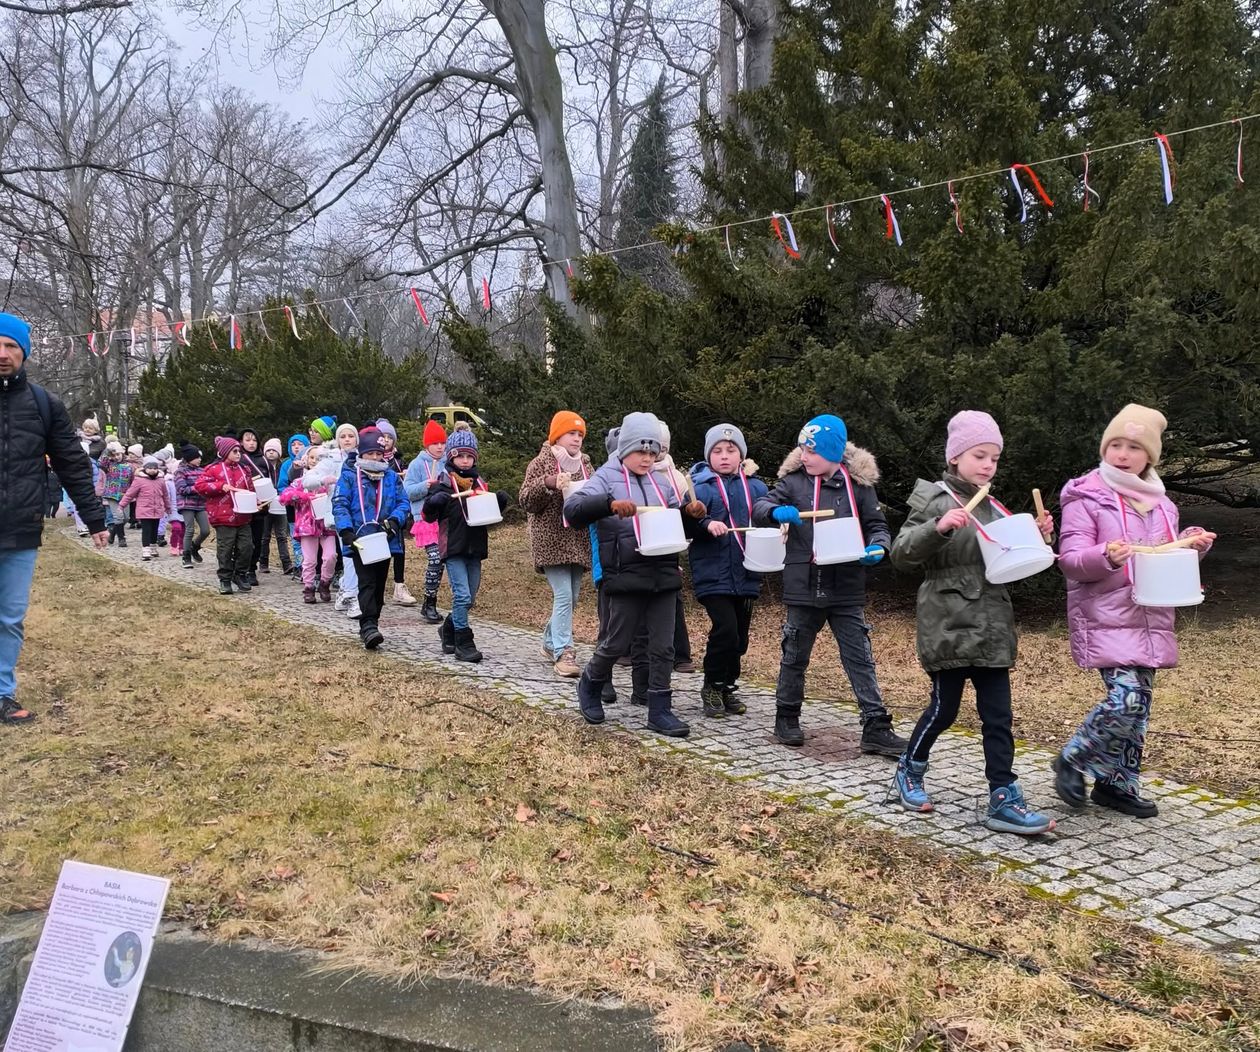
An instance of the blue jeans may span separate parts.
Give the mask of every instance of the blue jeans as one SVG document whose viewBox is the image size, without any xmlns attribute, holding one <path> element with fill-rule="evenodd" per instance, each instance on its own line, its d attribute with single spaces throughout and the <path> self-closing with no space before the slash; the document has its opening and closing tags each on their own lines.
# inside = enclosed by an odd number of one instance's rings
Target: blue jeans
<svg viewBox="0 0 1260 1052">
<path fill-rule="evenodd" d="M 0 697 L 15 697 L 17 686 L 15 672 L 24 637 L 23 625 L 36 563 L 38 548 L 23 549 L 0 549 Z"/>
<path fill-rule="evenodd" d="M 543 631 L 543 646 L 558 658 L 563 651 L 573 648 L 573 613 L 579 594 L 583 571 L 581 566 L 574 564 L 544 567 L 543 572 L 553 592 L 553 604 L 551 617 Z"/>
<path fill-rule="evenodd" d="M 481 579 L 481 559 L 462 556 L 447 557 L 445 562 L 448 579 L 453 598 L 451 617 L 453 626 L 457 629 L 463 629 L 469 627 L 468 614 L 469 610 L 474 603 Z"/>
</svg>

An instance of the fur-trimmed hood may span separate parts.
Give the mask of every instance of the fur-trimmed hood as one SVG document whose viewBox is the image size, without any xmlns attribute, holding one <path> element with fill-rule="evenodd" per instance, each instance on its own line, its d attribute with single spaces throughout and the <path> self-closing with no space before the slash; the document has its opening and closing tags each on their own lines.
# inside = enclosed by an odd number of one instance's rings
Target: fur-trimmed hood
<svg viewBox="0 0 1260 1052">
<path fill-rule="evenodd" d="M 876 460 L 870 452 L 851 443 L 847 443 L 844 455 L 844 463 L 856 485 L 874 486 L 881 477 Z M 796 446 L 791 450 L 778 469 L 778 477 L 782 478 L 795 471 L 802 468 L 802 447 Z"/>
</svg>

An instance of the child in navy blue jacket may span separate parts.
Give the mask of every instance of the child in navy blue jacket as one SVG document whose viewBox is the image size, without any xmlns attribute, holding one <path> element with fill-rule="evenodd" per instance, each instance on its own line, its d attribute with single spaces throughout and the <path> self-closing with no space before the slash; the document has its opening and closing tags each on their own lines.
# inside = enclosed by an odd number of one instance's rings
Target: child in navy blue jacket
<svg viewBox="0 0 1260 1052">
<path fill-rule="evenodd" d="M 705 461 L 691 467 L 696 499 L 706 504 L 706 514 L 689 554 L 694 591 L 710 617 L 711 625 L 703 666 L 704 677 L 701 695 L 704 716 L 717 717 L 747 711 L 736 690 L 743 656 L 747 652 L 753 604 L 760 593 L 761 577 L 744 567 L 744 535 L 733 528 L 750 526 L 754 502 L 769 495 L 766 485 L 746 473 L 747 444 L 741 431 L 732 424 L 721 423 L 709 429 L 704 440 Z"/>
<path fill-rule="evenodd" d="M 388 537 L 390 553 L 395 554 L 402 550 L 403 531 L 410 507 L 401 479 L 386 463 L 378 432 L 366 432 L 361 436 L 355 460 L 347 459 L 343 465 L 333 498 L 335 524 L 342 543 L 343 558 L 348 558 L 357 572 L 360 637 L 366 649 L 374 650 L 385 641 L 378 624 L 384 601 L 386 580 L 391 563 L 389 558 L 370 563 L 363 563 L 355 541 L 362 537 L 383 531 Z"/>
</svg>

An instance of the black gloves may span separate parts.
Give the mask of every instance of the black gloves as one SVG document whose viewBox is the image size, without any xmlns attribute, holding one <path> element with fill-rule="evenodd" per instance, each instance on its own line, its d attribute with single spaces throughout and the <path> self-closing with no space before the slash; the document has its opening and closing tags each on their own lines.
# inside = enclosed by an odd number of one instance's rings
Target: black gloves
<svg viewBox="0 0 1260 1052">
<path fill-rule="evenodd" d="M 355 530 L 348 528 L 339 531 L 339 536 L 342 542 L 343 546 L 351 546 L 356 538 Z"/>
</svg>

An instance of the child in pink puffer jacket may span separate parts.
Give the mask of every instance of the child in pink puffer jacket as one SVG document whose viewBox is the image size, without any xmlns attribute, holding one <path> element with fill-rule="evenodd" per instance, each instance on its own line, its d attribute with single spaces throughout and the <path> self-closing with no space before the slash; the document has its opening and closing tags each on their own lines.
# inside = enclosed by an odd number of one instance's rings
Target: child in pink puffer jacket
<svg viewBox="0 0 1260 1052">
<path fill-rule="evenodd" d="M 318 584 L 319 601 L 331 602 L 331 582 L 336 564 L 336 532 L 321 519 L 315 516 L 312 509 L 312 501 L 319 496 L 329 496 L 336 483 L 331 481 L 315 491 L 307 491 L 299 477 L 279 494 L 280 503 L 295 508 L 292 536 L 299 541 L 302 553 L 303 602 L 310 604 L 316 603 L 316 566 L 321 565 L 321 575 Z M 328 453 L 323 446 L 309 446 L 302 461 L 307 470 L 314 469 Z"/>
<path fill-rule="evenodd" d="M 1156 803 L 1141 797 L 1139 775 L 1156 669 L 1175 667 L 1178 657 L 1173 608 L 1139 606 L 1132 597 L 1132 544 L 1154 546 L 1186 536 L 1193 538 L 1190 546 L 1202 554 L 1210 548 L 1215 535 L 1194 526 L 1178 533 L 1178 513 L 1155 470 L 1161 455 L 1166 418 L 1155 410 L 1130 403 L 1110 422 L 1101 440 L 1099 468 L 1063 487 L 1060 563 L 1068 585 L 1067 609 L 1073 659 L 1081 668 L 1099 669 L 1108 694 L 1089 714 L 1054 762 L 1056 793 L 1072 808 L 1085 804 L 1085 775 L 1096 779 L 1090 796 L 1094 803 L 1143 819 L 1157 815 Z"/>
</svg>

